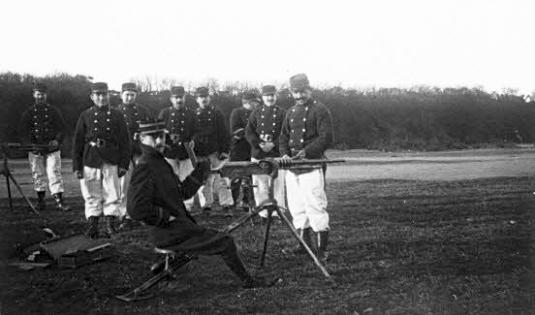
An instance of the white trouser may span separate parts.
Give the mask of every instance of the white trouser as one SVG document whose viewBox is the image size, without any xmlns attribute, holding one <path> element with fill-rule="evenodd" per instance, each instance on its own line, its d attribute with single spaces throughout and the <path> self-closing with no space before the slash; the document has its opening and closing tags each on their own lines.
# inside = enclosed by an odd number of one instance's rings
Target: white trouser
<svg viewBox="0 0 535 315">
<path fill-rule="evenodd" d="M 252 175 L 252 183 L 254 187 L 253 190 L 256 206 L 257 206 L 269 199 L 269 183 L 272 178 L 268 175 L 261 174 L 263 175 Z M 277 178 L 274 179 L 273 183 L 274 193 L 274 197 L 279 207 L 286 207 L 285 197 L 284 192 L 285 194 L 285 170 L 279 170 Z M 262 217 L 267 217 L 267 211 L 263 210 L 258 214 Z M 257 162 L 258 160 L 252 157 L 251 162 Z M 273 215 L 278 217 L 278 214 L 274 211 Z"/>
<path fill-rule="evenodd" d="M 83 173 L 83 177 L 80 181 L 82 195 L 85 201 L 85 212 L 86 218 L 93 216 L 99 216 L 103 214 L 107 216 L 122 216 L 119 209 L 120 201 L 120 180 L 118 176 L 118 166 L 105 163 L 99 168 L 93 168 L 84 166 Z"/>
<path fill-rule="evenodd" d="M 127 201 L 127 194 L 130 182 L 134 167 L 134 162 L 130 161 L 128 170 L 124 176 L 120 178 L 120 182 L 119 203 L 119 208 L 120 216 L 123 217 L 129 217 L 127 211 L 126 205 Z"/>
<path fill-rule="evenodd" d="M 319 169 L 314 169 L 313 171 L 300 174 L 296 174 L 291 171 L 286 171 L 286 184 L 288 204 L 289 210 L 293 218 L 293 224 L 296 229 L 302 229 L 311 227 L 313 231 L 318 232 L 329 230 L 329 216 L 326 210 L 327 206 L 327 199 L 325 191 L 323 170 Z"/>
<path fill-rule="evenodd" d="M 34 187 L 34 191 L 46 191 L 47 185 L 50 190 L 51 194 L 55 194 L 64 192 L 64 187 L 61 172 L 61 155 L 59 150 L 57 151 L 43 155 L 37 155 L 29 152 L 28 157 L 31 168 Z"/>
<path fill-rule="evenodd" d="M 211 173 L 208 177 L 206 183 L 199 189 L 198 194 L 200 206 L 203 208 L 206 207 L 211 207 L 214 201 L 213 196 L 213 189 L 218 193 L 219 203 L 222 207 L 228 206 L 232 206 L 234 202 L 233 201 L 232 195 L 230 187 L 230 178 L 222 178 L 219 174 L 215 173 Z M 208 156 L 211 164 L 211 168 L 217 168 L 223 162 L 217 158 L 218 153 L 213 153 Z"/>
<path fill-rule="evenodd" d="M 166 158 L 165 159 L 171 166 L 176 176 L 178 176 L 180 181 L 183 182 L 193 171 L 193 166 L 190 159 L 181 160 Z M 185 206 L 188 211 L 191 211 L 194 203 L 194 196 L 189 199 L 183 201 Z"/>
</svg>

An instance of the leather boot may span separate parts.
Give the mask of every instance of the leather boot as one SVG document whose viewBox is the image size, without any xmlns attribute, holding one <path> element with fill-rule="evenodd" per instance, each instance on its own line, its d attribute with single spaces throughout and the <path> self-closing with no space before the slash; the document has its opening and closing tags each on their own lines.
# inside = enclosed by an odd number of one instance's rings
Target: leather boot
<svg viewBox="0 0 535 315">
<path fill-rule="evenodd" d="M 42 211 L 45 210 L 46 206 L 45 197 L 46 192 L 44 191 L 38 191 L 37 194 L 38 197 L 37 208 L 38 211 Z"/>
<path fill-rule="evenodd" d="M 114 226 L 115 217 L 113 216 L 111 216 L 107 215 L 109 216 L 105 216 L 105 230 L 108 237 L 110 237 L 115 234 L 117 233 L 117 232 Z"/>
<path fill-rule="evenodd" d="M 327 249 L 328 241 L 328 236 L 329 232 L 327 231 L 322 231 L 317 233 L 317 237 L 318 247 L 317 254 L 319 259 L 325 261 L 328 259 L 329 253 Z"/>
<path fill-rule="evenodd" d="M 88 219 L 88 228 L 85 233 L 86 236 L 92 239 L 94 239 L 98 238 L 98 225 L 99 217 L 95 216 L 90 216 Z"/>
<path fill-rule="evenodd" d="M 57 194 L 53 194 L 53 196 L 56 202 L 56 206 L 57 210 L 64 211 L 69 211 L 71 210 L 69 206 L 65 205 L 65 204 L 62 197 L 62 193 L 55 193 Z"/>
</svg>

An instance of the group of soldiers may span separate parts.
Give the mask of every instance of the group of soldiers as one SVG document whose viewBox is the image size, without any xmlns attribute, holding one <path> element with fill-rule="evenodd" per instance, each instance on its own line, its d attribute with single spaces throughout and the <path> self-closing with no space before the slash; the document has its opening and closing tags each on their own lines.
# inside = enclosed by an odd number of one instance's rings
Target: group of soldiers
<svg viewBox="0 0 535 315">
<path fill-rule="evenodd" d="M 244 281 L 244 286 L 262 286 L 264 282 L 252 277 L 245 271 L 231 236 L 199 226 L 191 214 L 195 194 L 204 213 L 211 213 L 214 201 L 213 194 L 216 189 L 223 214 L 230 215 L 233 208 L 243 203 L 250 204 L 249 196 L 254 195 L 254 204 L 259 205 L 268 198 L 269 175 L 252 175 L 253 194 L 246 192 L 240 193 L 241 183 L 239 179 L 231 181 L 212 171 L 226 161 L 256 161 L 267 158 L 294 159 L 321 159 L 333 140 L 332 119 L 326 106 L 312 98 L 312 91 L 306 74 L 298 74 L 290 78 L 290 88 L 295 104 L 287 111 L 277 105 L 277 91 L 274 85 L 262 86 L 261 97 L 248 91 L 242 95 L 242 107 L 232 110 L 229 131 L 224 116 L 213 104 L 207 87 L 198 87 L 194 95 L 199 108 L 192 110 L 186 106 L 186 92 L 182 86 L 171 87 L 170 106 L 163 109 L 155 120 L 148 108 L 136 103 L 137 87 L 132 83 L 123 83 L 121 95 L 122 104 L 112 108 L 107 84 L 102 82 L 92 84 L 90 97 L 94 105 L 81 113 L 76 125 L 73 141 L 73 170 L 80 183 L 88 224 L 86 235 L 92 238 L 99 238 L 99 219 L 104 218 L 106 235 L 116 234 L 119 221 L 123 227 L 133 220 L 141 221 L 154 227 L 152 233 L 156 246 L 201 254 L 221 254 L 228 266 Z M 65 211 L 70 210 L 61 197 L 64 189 L 61 174 L 60 146 L 64 133 L 64 122 L 58 110 L 47 103 L 47 87 L 38 83 L 33 90 L 35 102 L 23 115 L 21 126 L 22 139 L 41 149 L 28 153 L 40 209 L 44 208 L 46 181 L 59 209 Z M 283 171 L 274 182 L 275 198 L 280 205 L 287 204 L 295 227 L 306 243 L 312 247 L 312 231 L 316 233 L 314 245 L 320 258 L 326 259 L 329 224 L 325 186 L 325 168 L 315 168 Z M 197 156 L 195 166 L 190 158 L 192 151 Z M 296 248 L 294 252 L 304 252 L 303 248 Z M 244 201 L 237 201 L 240 195 L 244 196 Z M 268 212 L 260 212 L 261 216 L 266 217 Z"/>
</svg>

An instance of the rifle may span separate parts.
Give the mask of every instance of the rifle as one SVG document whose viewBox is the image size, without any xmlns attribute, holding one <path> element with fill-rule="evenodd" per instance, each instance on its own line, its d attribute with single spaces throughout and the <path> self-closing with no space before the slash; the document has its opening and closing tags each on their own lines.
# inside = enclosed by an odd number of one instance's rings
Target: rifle
<svg viewBox="0 0 535 315">
<path fill-rule="evenodd" d="M 262 174 L 269 175 L 273 178 L 277 178 L 279 169 L 292 170 L 299 170 L 320 168 L 327 164 L 344 163 L 345 159 L 335 159 L 331 160 L 327 159 L 303 159 L 295 160 L 291 159 L 269 158 L 253 162 L 243 161 L 224 162 L 220 167 L 211 170 L 213 171 L 211 172 L 218 173 L 223 177 L 234 178 L 242 178 L 251 175 L 257 175 Z"/>
</svg>

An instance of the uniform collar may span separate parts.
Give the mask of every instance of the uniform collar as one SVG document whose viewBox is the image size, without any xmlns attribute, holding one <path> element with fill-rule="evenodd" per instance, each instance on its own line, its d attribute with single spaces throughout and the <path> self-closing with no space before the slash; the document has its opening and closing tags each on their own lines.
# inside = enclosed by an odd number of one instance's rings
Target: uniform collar
<svg viewBox="0 0 535 315">
<path fill-rule="evenodd" d="M 315 102 L 314 101 L 311 97 L 307 102 L 301 105 L 297 104 L 295 105 L 300 106 L 306 107 L 311 105 Z"/>
<path fill-rule="evenodd" d="M 106 105 L 106 106 L 99 107 L 95 105 L 93 105 L 96 111 L 100 111 L 105 112 L 110 110 L 110 105 Z"/>
</svg>

